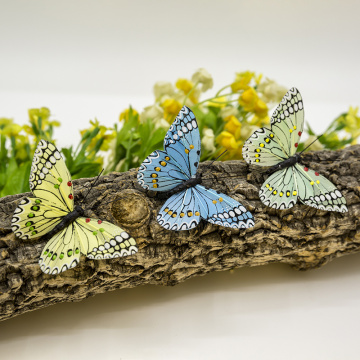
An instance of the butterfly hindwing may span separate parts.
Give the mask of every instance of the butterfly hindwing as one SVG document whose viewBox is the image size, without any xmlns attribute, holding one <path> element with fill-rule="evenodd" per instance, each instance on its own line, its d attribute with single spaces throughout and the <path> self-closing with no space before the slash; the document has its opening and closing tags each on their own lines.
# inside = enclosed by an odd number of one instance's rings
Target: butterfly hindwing
<svg viewBox="0 0 360 360">
<path fill-rule="evenodd" d="M 32 198 L 25 198 L 20 201 L 18 206 L 15 210 L 12 219 L 12 229 L 16 236 L 22 239 L 34 238 L 45 235 L 47 233 L 55 227 L 67 213 L 67 212 L 44 199 Z"/>
<path fill-rule="evenodd" d="M 348 211 L 345 198 L 335 185 L 323 176 L 316 172 L 300 164 L 295 164 L 294 171 L 295 181 L 298 188 L 298 195 L 300 199 L 304 204 L 323 210 L 329 211 L 346 212 Z"/>
<path fill-rule="evenodd" d="M 137 176 L 137 180 L 142 187 L 148 190 L 157 191 L 166 191 L 173 188 L 189 178 L 176 161 L 165 152 L 163 151 L 156 150 L 147 157 L 140 166 Z"/>
<path fill-rule="evenodd" d="M 42 139 L 38 144 L 33 157 L 29 182 L 31 191 L 37 198 L 46 200 L 52 203 L 58 208 L 68 212 L 74 211 L 73 189 L 70 174 L 60 153 L 54 145 Z"/>
<path fill-rule="evenodd" d="M 107 259 L 126 256 L 134 254 L 138 251 L 135 239 L 130 236 L 126 231 L 115 225 L 108 222 L 89 218 L 80 217 L 74 222 L 76 231 L 79 237 L 81 245 L 81 250 L 89 259 Z"/>
<path fill-rule="evenodd" d="M 266 128 L 262 128 L 257 130 L 256 130 L 244 144 L 242 151 L 243 157 L 246 162 L 250 164 L 254 164 L 262 166 L 269 166 L 274 165 L 284 160 L 288 157 L 284 152 L 281 146 L 277 141 L 277 138 L 272 131 Z"/>
<path fill-rule="evenodd" d="M 293 155 L 296 153 L 299 141 L 303 131 L 304 120 L 303 101 L 300 92 L 295 88 L 291 88 L 284 96 L 280 103 L 275 110 L 271 118 L 271 130 L 274 134 L 277 141 L 283 148 L 288 157 Z"/>
<path fill-rule="evenodd" d="M 45 273 L 55 275 L 77 266 L 79 262 L 81 253 L 79 236 L 75 230 L 75 223 L 74 222 L 56 234 L 48 241 L 43 250 L 39 262 L 40 268 Z"/>
<path fill-rule="evenodd" d="M 170 157 L 176 160 L 179 166 L 188 177 L 189 178 L 196 174 L 197 168 L 199 163 L 201 152 L 201 146 L 199 128 L 194 114 L 188 107 L 183 106 L 178 115 L 169 129 L 164 139 L 164 149 Z"/>
<path fill-rule="evenodd" d="M 277 209 L 288 209 L 294 206 L 297 202 L 298 194 L 297 186 L 295 182 L 294 171 L 294 167 L 290 167 L 277 171 L 269 176 L 262 186 L 259 192 L 259 196 L 261 201 L 267 206 Z"/>
<path fill-rule="evenodd" d="M 209 222 L 215 224 L 227 227 L 236 228 L 248 228 L 254 226 L 254 219 L 252 215 L 241 203 L 222 193 L 217 192 L 212 189 L 208 189 L 201 185 L 195 185 L 195 196 L 200 206 L 200 216 Z"/>
<path fill-rule="evenodd" d="M 165 228 L 169 230 L 188 230 L 193 228 L 197 226 L 200 220 L 200 205 L 195 194 L 194 188 L 189 188 L 173 195 L 167 200 L 160 210 L 157 219 L 159 224 Z"/>
</svg>

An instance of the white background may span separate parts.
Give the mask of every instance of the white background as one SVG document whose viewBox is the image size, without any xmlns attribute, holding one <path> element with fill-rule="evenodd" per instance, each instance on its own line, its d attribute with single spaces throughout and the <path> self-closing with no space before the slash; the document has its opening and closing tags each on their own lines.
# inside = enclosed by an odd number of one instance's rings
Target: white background
<svg viewBox="0 0 360 360">
<path fill-rule="evenodd" d="M 138 110 L 153 102 L 152 85 L 159 80 L 174 81 L 179 77 L 189 77 L 198 67 L 205 67 L 214 77 L 216 89 L 234 80 L 234 72 L 250 69 L 260 72 L 286 86 L 299 88 L 304 99 L 306 118 L 318 132 L 324 130 L 329 122 L 350 105 L 359 105 L 359 22 L 360 4 L 356 1 L 228 1 L 188 1 L 109 1 L 0 0 L 0 116 L 14 117 L 18 123 L 26 123 L 28 107 L 48 106 L 56 118 L 62 122 L 62 128 L 56 131 L 59 147 L 74 144 L 79 140 L 78 130 L 88 126 L 88 120 L 96 117 L 104 124 L 110 126 L 116 121 L 120 112 L 131 103 Z M 274 265 L 258 268 L 247 268 L 195 278 L 173 288 L 147 286 L 104 294 L 75 304 L 61 304 L 0 323 L 0 350 L 2 359 L 139 359 L 357 359 L 360 319 L 359 254 L 337 260 L 321 269 L 308 272 L 297 272 L 284 265 Z"/>
</svg>

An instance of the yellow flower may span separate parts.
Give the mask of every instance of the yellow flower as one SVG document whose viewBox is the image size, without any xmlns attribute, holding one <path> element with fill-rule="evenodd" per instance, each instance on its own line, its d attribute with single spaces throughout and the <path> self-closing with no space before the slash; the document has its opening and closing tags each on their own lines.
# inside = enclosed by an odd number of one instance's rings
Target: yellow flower
<svg viewBox="0 0 360 360">
<path fill-rule="evenodd" d="M 189 92 L 194 86 L 193 82 L 190 81 L 190 80 L 183 78 L 179 78 L 176 83 L 175 85 L 178 89 L 183 91 L 186 94 L 190 93 Z"/>
<path fill-rule="evenodd" d="M 46 125 L 51 114 L 49 109 L 45 107 L 41 107 L 43 108 L 39 108 L 29 109 L 28 112 L 30 122 L 37 125 L 38 123 L 39 118 L 41 118 L 42 123 L 41 127 L 43 130 L 45 125 Z"/>
<path fill-rule="evenodd" d="M 161 100 L 159 99 L 165 95 L 172 96 L 173 96 L 175 92 L 173 85 L 169 82 L 160 81 L 160 82 L 155 83 L 153 90 L 155 95 L 156 100 Z"/>
<path fill-rule="evenodd" d="M 192 76 L 192 81 L 195 83 L 202 84 L 201 91 L 204 92 L 213 87 L 213 79 L 209 72 L 203 68 L 199 68 Z"/>
<path fill-rule="evenodd" d="M 8 118 L 0 118 L 0 129 L 2 129 L 7 126 L 13 123 L 13 120 Z"/>
<path fill-rule="evenodd" d="M 240 136 L 241 123 L 240 122 L 235 116 L 229 116 L 223 120 L 226 122 L 225 129 L 227 131 L 235 136 L 235 139 L 238 139 Z"/>
<path fill-rule="evenodd" d="M 205 128 L 203 129 L 202 146 L 203 146 L 205 150 L 213 152 L 216 150 L 214 143 L 215 138 L 213 130 L 209 128 Z"/>
<path fill-rule="evenodd" d="M 127 109 L 120 113 L 119 118 L 120 123 L 123 119 L 126 122 L 130 121 L 129 120 L 129 114 L 131 109 L 132 115 L 134 117 L 140 114 L 134 109 L 127 108 Z M 139 121 L 139 118 L 138 119 Z"/>
<path fill-rule="evenodd" d="M 344 130 L 353 135 L 353 133 L 358 131 L 360 127 L 360 117 L 357 116 L 357 113 L 359 109 L 359 107 L 354 108 L 350 107 L 348 112 L 345 116 L 345 125 Z"/>
<path fill-rule="evenodd" d="M 239 98 L 239 104 L 243 107 L 245 111 L 249 112 L 253 112 L 255 109 L 256 104 L 258 100 L 258 96 L 255 89 L 251 87 L 250 87 L 242 93 Z"/>
<path fill-rule="evenodd" d="M 183 78 L 179 78 L 176 83 L 175 86 L 180 90 L 186 95 L 191 91 L 189 98 L 193 104 L 197 103 L 198 101 L 200 91 L 198 89 L 194 89 L 194 83 L 191 81 L 187 79 Z"/>
<path fill-rule="evenodd" d="M 23 161 L 27 159 L 29 156 L 29 154 L 27 150 L 27 145 L 29 145 L 28 138 L 27 136 L 21 135 L 17 135 L 15 139 L 15 146 L 16 154 L 16 158 Z"/>
<path fill-rule="evenodd" d="M 95 149 L 97 144 L 101 141 L 102 141 L 102 143 L 100 147 L 100 150 L 104 151 L 108 150 L 110 146 L 110 142 L 116 137 L 116 133 L 117 132 L 112 129 L 99 124 L 98 120 L 97 119 L 94 121 L 90 121 L 91 126 L 92 125 L 89 129 L 85 129 L 80 131 L 80 132 L 83 137 L 86 133 L 86 132 L 90 133 L 97 128 L 99 129 L 99 130 L 96 136 L 92 138 L 91 142 L 90 143 L 89 148 L 92 151 L 96 150 Z M 107 131 L 112 131 L 108 134 Z M 86 142 L 86 139 L 81 140 Z"/>
<path fill-rule="evenodd" d="M 237 72 L 235 81 L 231 84 L 231 88 L 233 92 L 237 92 L 243 90 L 245 90 L 249 88 L 249 84 L 253 78 L 255 74 L 253 72 L 247 71 L 245 72 L 238 73 Z"/>
<path fill-rule="evenodd" d="M 13 136 L 17 136 L 22 129 L 23 128 L 19 125 L 12 122 L 14 121 L 11 119 L 5 118 L 1 118 L 0 121 L 0 134 L 10 137 Z"/>
<path fill-rule="evenodd" d="M 171 123 L 178 114 L 182 107 L 180 102 L 172 98 L 169 98 L 165 100 L 161 105 L 164 109 L 164 116 L 166 120 L 170 123 Z"/>
<path fill-rule="evenodd" d="M 270 119 L 269 116 L 259 117 L 258 115 L 254 115 L 251 119 L 249 123 L 249 124 L 259 126 L 257 127 L 262 127 L 269 124 L 270 123 Z"/>
<path fill-rule="evenodd" d="M 268 112 L 268 108 L 266 104 L 263 100 L 259 99 L 256 100 L 254 108 L 254 113 L 260 117 L 264 117 L 267 116 Z"/>
<path fill-rule="evenodd" d="M 216 141 L 220 146 L 221 146 L 228 150 L 233 150 L 238 148 L 238 145 L 234 136 L 234 135 L 227 131 L 223 131 L 217 136 Z"/>
<path fill-rule="evenodd" d="M 23 130 L 28 134 L 33 136 L 34 135 L 35 135 L 32 127 L 28 125 L 23 125 Z"/>
</svg>

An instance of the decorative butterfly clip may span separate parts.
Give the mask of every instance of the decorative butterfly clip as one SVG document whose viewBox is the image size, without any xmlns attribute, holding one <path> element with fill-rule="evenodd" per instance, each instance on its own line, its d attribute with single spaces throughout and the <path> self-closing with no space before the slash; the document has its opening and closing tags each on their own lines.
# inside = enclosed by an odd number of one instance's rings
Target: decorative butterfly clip
<svg viewBox="0 0 360 360">
<path fill-rule="evenodd" d="M 42 252 L 39 262 L 42 272 L 49 274 L 57 274 L 74 267 L 79 263 L 81 253 L 91 259 L 105 259 L 125 256 L 135 254 L 138 250 L 135 240 L 124 230 L 108 222 L 84 217 L 84 209 L 78 205 L 74 207 L 73 187 L 70 174 L 60 153 L 54 145 L 42 139 L 36 149 L 32 164 L 29 183 L 32 192 L 35 198 L 24 198 L 15 210 L 12 219 L 12 229 L 16 236 L 22 239 L 29 239 L 44 236 L 48 241 Z"/>
<path fill-rule="evenodd" d="M 273 114 L 271 120 L 271 129 L 264 127 L 255 131 L 243 145 L 243 157 L 247 163 L 263 166 L 272 166 L 266 171 L 270 175 L 261 187 L 259 194 L 261 201 L 267 206 L 277 209 L 288 209 L 294 206 L 299 198 L 305 204 L 318 209 L 330 211 L 347 212 L 346 200 L 339 190 L 327 179 L 318 173 L 301 164 L 301 154 L 295 154 L 303 131 L 304 119 L 303 102 L 299 91 L 295 88 L 291 88 L 285 95 Z"/>
<path fill-rule="evenodd" d="M 169 230 L 188 230 L 196 227 L 202 218 L 211 223 L 232 228 L 248 228 L 254 226 L 254 220 L 252 215 L 243 205 L 226 195 L 200 185 L 202 181 L 200 174 L 196 174 L 200 159 L 201 149 L 200 135 L 197 122 L 193 113 L 188 107 L 184 106 L 181 110 L 168 131 L 164 140 L 164 151 L 157 150 L 150 154 L 140 166 L 137 177 L 139 183 L 144 189 L 172 193 L 158 213 L 157 219 L 160 225 Z"/>
</svg>

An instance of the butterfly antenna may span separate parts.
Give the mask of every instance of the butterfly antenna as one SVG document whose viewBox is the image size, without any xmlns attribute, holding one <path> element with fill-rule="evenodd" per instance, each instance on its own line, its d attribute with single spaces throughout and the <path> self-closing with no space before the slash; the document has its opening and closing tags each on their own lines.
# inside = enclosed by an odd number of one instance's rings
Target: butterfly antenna
<svg viewBox="0 0 360 360">
<path fill-rule="evenodd" d="M 325 134 L 322 134 L 316 138 L 313 142 L 300 152 L 300 155 L 307 149 L 315 142 L 322 136 Z"/>
<path fill-rule="evenodd" d="M 99 174 L 95 180 L 92 184 L 90 188 L 85 196 L 81 202 L 82 203 L 83 203 L 91 191 L 94 186 L 97 182 L 102 173 L 103 173 L 104 169 L 102 169 L 102 170 Z"/>
<path fill-rule="evenodd" d="M 228 151 L 226 150 L 223 152 L 208 165 L 209 166 L 210 166 L 217 160 L 225 153 Z"/>
</svg>

